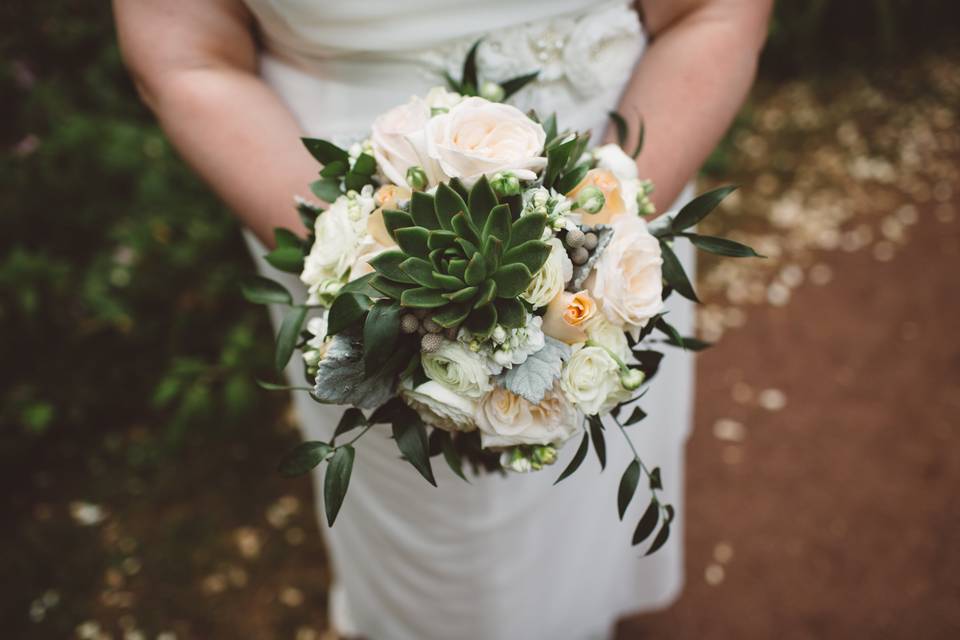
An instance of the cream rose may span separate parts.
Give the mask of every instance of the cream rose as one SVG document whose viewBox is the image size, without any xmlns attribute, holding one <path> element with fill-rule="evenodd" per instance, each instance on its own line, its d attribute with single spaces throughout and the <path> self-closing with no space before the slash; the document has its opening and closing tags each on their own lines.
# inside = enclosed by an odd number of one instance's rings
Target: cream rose
<svg viewBox="0 0 960 640">
<path fill-rule="evenodd" d="M 597 346 L 586 346 L 577 349 L 565 363 L 560 376 L 560 386 L 566 396 L 579 410 L 588 415 L 605 413 L 621 402 L 628 400 L 633 393 L 623 387 L 620 380 L 620 366 L 604 348 Z"/>
<path fill-rule="evenodd" d="M 475 421 L 481 433 L 482 447 L 502 447 L 520 445 L 560 445 L 579 431 L 582 427 L 582 420 L 573 406 L 556 387 L 546 395 L 539 405 L 534 405 L 523 398 L 503 388 L 496 387 L 485 396 L 478 405 Z"/>
<path fill-rule="evenodd" d="M 586 329 L 587 337 L 590 341 L 609 350 L 622 360 L 626 360 L 630 354 L 629 345 L 626 336 L 621 328 L 609 322 L 603 314 L 599 314 L 588 324 Z"/>
<path fill-rule="evenodd" d="M 428 381 L 414 388 L 410 380 L 405 380 L 400 386 L 400 395 L 407 404 L 416 411 L 423 421 L 429 425 L 449 431 L 471 431 L 476 428 L 474 417 L 477 407 L 477 401 L 456 393 L 438 382 Z"/>
<path fill-rule="evenodd" d="M 436 161 L 447 178 L 462 178 L 467 183 L 483 175 L 491 175 L 499 171 L 512 171 L 520 180 L 532 180 L 547 163 L 542 154 L 546 136 L 542 127 L 513 106 L 490 102 L 480 97 L 468 97 L 453 107 L 446 113 L 433 117 L 424 129 L 427 155 Z"/>
<path fill-rule="evenodd" d="M 444 341 L 440 348 L 433 352 L 421 354 L 421 361 L 424 371 L 429 378 L 445 386 L 452 391 L 468 398 L 479 399 L 492 388 L 489 372 L 483 357 L 458 342 Z"/>
<path fill-rule="evenodd" d="M 371 129 L 371 143 L 374 157 L 380 170 L 389 181 L 396 185 L 406 186 L 406 172 L 410 167 L 421 164 L 420 156 L 409 137 L 422 132 L 430 117 L 430 108 L 424 100 L 415 96 L 405 104 L 395 107 L 376 118 Z"/>
<path fill-rule="evenodd" d="M 320 292 L 329 288 L 330 283 L 343 281 L 350 273 L 359 256 L 361 243 L 366 236 L 367 219 L 375 205 L 371 187 L 366 186 L 361 193 L 352 192 L 336 199 L 327 210 L 317 217 L 314 229 L 315 241 L 304 261 L 304 268 L 300 276 L 301 281 L 308 287 L 308 303 L 315 304 L 319 303 Z"/>
<path fill-rule="evenodd" d="M 445 88 L 441 86 L 437 86 L 430 89 L 426 95 L 425 100 L 427 104 L 432 111 L 443 111 L 448 110 L 461 102 L 464 98 L 461 94 L 449 91 Z"/>
<path fill-rule="evenodd" d="M 596 160 L 598 168 L 610 170 L 620 182 L 620 190 L 626 213 L 633 216 L 638 214 L 638 203 L 637 198 L 640 191 L 640 182 L 638 168 L 635 159 L 629 156 L 618 144 L 607 144 L 594 149 L 593 153 Z"/>
<path fill-rule="evenodd" d="M 572 278 L 572 263 L 561 241 L 554 237 L 547 241 L 551 246 L 551 252 L 547 260 L 541 268 L 534 276 L 525 292 L 520 297 L 530 303 L 534 309 L 545 306 L 559 294 L 564 289 L 566 282 Z"/>
<path fill-rule="evenodd" d="M 663 310 L 661 268 L 662 260 L 659 242 L 648 230 L 645 221 L 637 216 L 625 215 L 614 219 L 613 226 L 614 232 L 610 243 L 601 255 L 593 274 L 587 283 L 589 290 L 601 304 L 604 315 L 614 324 L 631 333 L 635 338 L 651 318 Z"/>
</svg>

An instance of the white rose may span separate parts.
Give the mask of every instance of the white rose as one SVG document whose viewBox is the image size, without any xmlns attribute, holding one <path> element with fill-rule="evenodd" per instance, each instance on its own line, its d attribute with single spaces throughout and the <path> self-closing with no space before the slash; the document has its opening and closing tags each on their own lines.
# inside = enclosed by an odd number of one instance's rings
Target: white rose
<svg viewBox="0 0 960 640">
<path fill-rule="evenodd" d="M 638 215 L 638 207 L 637 196 L 639 195 L 641 182 L 639 178 L 638 168 L 635 159 L 630 157 L 618 144 L 608 144 L 596 148 L 593 152 L 598 167 L 608 169 L 614 173 L 620 183 L 622 198 L 628 215 Z"/>
<path fill-rule="evenodd" d="M 468 97 L 445 113 L 432 118 L 425 128 L 426 153 L 438 163 L 447 178 L 457 177 L 469 182 L 483 175 L 490 175 L 499 171 L 512 171 L 520 180 L 533 180 L 546 164 L 546 158 L 542 156 L 546 135 L 541 125 L 533 121 L 517 108 L 506 104 L 494 103 L 478 97 Z"/>
<path fill-rule="evenodd" d="M 431 110 L 448 110 L 458 104 L 464 99 L 461 94 L 449 91 L 445 88 L 441 86 L 436 86 L 429 90 L 424 99 Z"/>
<path fill-rule="evenodd" d="M 475 399 L 479 399 L 492 388 L 489 372 L 483 357 L 459 342 L 444 341 L 440 348 L 433 352 L 421 354 L 422 368 L 428 377 L 460 395 Z"/>
<path fill-rule="evenodd" d="M 423 421 L 429 425 L 449 431 L 473 431 L 476 427 L 473 417 L 478 403 L 473 399 L 457 394 L 438 382 L 428 381 L 414 388 L 409 380 L 405 380 L 400 386 L 400 395 L 407 404 L 416 411 Z"/>
<path fill-rule="evenodd" d="M 524 293 L 520 297 L 530 303 L 534 309 L 545 306 L 563 290 L 566 284 L 572 277 L 573 265 L 561 241 L 554 237 L 547 241 L 551 246 L 551 252 L 547 260 L 541 268 L 534 276 Z"/>
<path fill-rule="evenodd" d="M 300 276 L 301 281 L 308 287 L 308 303 L 314 304 L 318 303 L 321 291 L 328 289 L 331 282 L 340 282 L 349 275 L 351 269 L 357 260 L 361 244 L 366 236 L 367 219 L 375 206 L 372 190 L 368 185 L 360 194 L 353 192 L 349 195 L 340 196 L 331 204 L 330 208 L 317 217 L 314 229 L 315 239 L 309 254 L 305 257 L 303 270 Z"/>
<path fill-rule="evenodd" d="M 534 405 L 523 398 L 503 388 L 496 387 L 481 400 L 477 409 L 475 421 L 481 433 L 482 447 L 502 447 L 520 445 L 559 445 L 577 433 L 582 427 L 582 418 L 557 387 L 549 392 L 540 404 Z"/>
<path fill-rule="evenodd" d="M 614 218 L 612 225 L 614 230 L 611 242 L 601 255 L 594 272 L 588 282 L 588 287 L 593 296 L 601 303 L 603 312 L 608 320 L 630 332 L 635 338 L 651 318 L 663 310 L 661 270 L 662 260 L 659 242 L 648 230 L 644 220 L 634 215 L 624 214 Z"/>
<path fill-rule="evenodd" d="M 587 326 L 586 331 L 588 339 L 598 345 L 610 350 L 622 360 L 626 360 L 630 353 L 628 342 L 622 328 L 609 322 L 604 315 L 598 315 Z"/>
<path fill-rule="evenodd" d="M 632 395 L 631 391 L 624 389 L 620 381 L 620 366 L 606 350 L 598 346 L 589 346 L 577 349 L 565 363 L 560 378 L 560 386 L 567 398 L 582 412 L 589 415 L 606 413 L 619 403 L 629 399 Z"/>
<path fill-rule="evenodd" d="M 406 173 L 410 167 L 420 164 L 421 160 L 416 148 L 408 138 L 422 132 L 430 117 L 430 108 L 424 100 L 415 96 L 405 104 L 393 108 L 375 119 L 371 129 L 371 143 L 374 157 L 380 170 L 392 184 L 407 186 Z"/>
</svg>

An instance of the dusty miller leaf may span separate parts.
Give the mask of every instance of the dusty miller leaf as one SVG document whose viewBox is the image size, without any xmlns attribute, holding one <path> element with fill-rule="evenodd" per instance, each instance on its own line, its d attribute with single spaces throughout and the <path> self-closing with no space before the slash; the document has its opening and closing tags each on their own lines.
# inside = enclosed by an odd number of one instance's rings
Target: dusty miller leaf
<svg viewBox="0 0 960 640">
<path fill-rule="evenodd" d="M 396 381 L 395 376 L 378 374 L 370 377 L 365 376 L 362 344 L 358 338 L 339 333 L 332 340 L 324 356 L 319 363 L 315 382 L 314 393 L 317 399 L 324 403 L 343 405 L 350 405 L 364 409 L 375 409 L 394 396 Z"/>
<path fill-rule="evenodd" d="M 507 389 L 534 404 L 539 404 L 543 399 L 545 395 L 553 386 L 561 371 L 563 361 L 569 357 L 571 351 L 569 346 L 549 336 L 545 336 L 545 344 L 540 350 L 532 354 L 522 363 L 507 370 L 498 377 L 499 382 Z"/>
</svg>

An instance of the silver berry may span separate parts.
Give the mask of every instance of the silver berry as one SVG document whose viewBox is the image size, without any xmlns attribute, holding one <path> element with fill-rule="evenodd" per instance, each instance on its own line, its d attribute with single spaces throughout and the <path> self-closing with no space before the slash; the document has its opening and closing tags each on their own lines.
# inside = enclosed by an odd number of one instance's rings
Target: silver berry
<svg viewBox="0 0 960 640">
<path fill-rule="evenodd" d="M 586 263 L 589 258 L 589 252 L 583 247 L 579 247 L 570 252 L 570 258 L 572 262 L 576 265 L 581 265 Z"/>
<path fill-rule="evenodd" d="M 575 249 L 583 245 L 585 238 L 585 234 L 579 229 L 574 228 L 569 230 L 566 235 L 565 241 L 568 247 Z"/>
<path fill-rule="evenodd" d="M 435 322 L 432 318 L 425 318 L 422 323 L 424 328 L 428 333 L 435 334 L 440 333 L 443 329 L 440 325 Z"/>
<path fill-rule="evenodd" d="M 400 327 L 402 332 L 406 334 L 412 334 L 417 332 L 420 327 L 420 321 L 414 314 L 408 313 L 401 317 Z"/>
<path fill-rule="evenodd" d="M 592 232 L 584 233 L 584 236 L 582 246 L 589 251 L 594 250 L 597 246 L 598 242 L 598 238 L 596 234 Z"/>
<path fill-rule="evenodd" d="M 426 353 L 432 353 L 438 350 L 444 341 L 444 339 L 441 335 L 432 333 L 425 333 L 421 339 L 421 350 Z"/>
</svg>

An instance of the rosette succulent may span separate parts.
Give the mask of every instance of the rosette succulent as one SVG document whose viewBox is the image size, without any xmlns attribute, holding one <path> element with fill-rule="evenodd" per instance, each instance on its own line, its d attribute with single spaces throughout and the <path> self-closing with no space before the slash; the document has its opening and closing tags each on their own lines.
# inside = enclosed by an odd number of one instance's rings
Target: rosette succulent
<svg viewBox="0 0 960 640">
<path fill-rule="evenodd" d="M 369 262 L 377 273 L 368 281 L 371 287 L 405 308 L 428 310 L 433 321 L 445 328 L 464 326 L 475 336 L 488 336 L 498 324 L 511 328 L 522 326 L 527 312 L 518 297 L 526 290 L 533 276 L 549 257 L 551 246 L 541 240 L 547 217 L 539 213 L 520 216 L 519 199 L 506 197 L 502 203 L 486 178 L 482 176 L 468 192 L 458 180 L 439 185 L 434 196 L 415 191 L 405 208 L 383 211 L 384 224 L 398 248 L 383 252 Z"/>
</svg>

